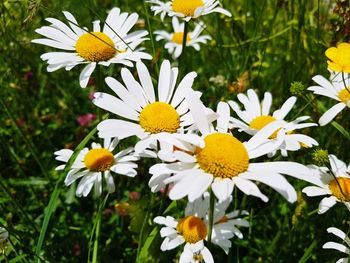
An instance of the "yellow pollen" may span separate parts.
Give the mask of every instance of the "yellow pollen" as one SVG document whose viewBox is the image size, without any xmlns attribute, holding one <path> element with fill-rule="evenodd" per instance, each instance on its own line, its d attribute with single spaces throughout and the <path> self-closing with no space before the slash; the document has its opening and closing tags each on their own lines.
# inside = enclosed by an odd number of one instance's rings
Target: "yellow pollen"
<svg viewBox="0 0 350 263">
<path fill-rule="evenodd" d="M 79 37 L 76 43 L 76 52 L 83 58 L 88 61 L 94 62 L 107 61 L 115 56 L 117 51 L 115 47 L 114 43 L 110 37 L 105 34 L 101 32 L 93 32 L 89 33 L 86 33 Z"/>
<path fill-rule="evenodd" d="M 196 158 L 199 165 L 202 170 L 215 176 L 215 177 L 226 178 L 232 178 L 247 170 L 249 165 L 249 158 L 248 153 L 245 147 L 241 142 L 231 135 L 222 133 L 215 133 L 206 136 L 204 140 L 205 142 L 205 148 L 196 148 Z"/>
<path fill-rule="evenodd" d="M 329 188 L 333 195 L 334 196 L 339 200 L 345 202 L 350 202 L 350 178 L 344 177 L 337 177 L 337 182 L 334 178 L 333 180 L 329 182 Z M 339 187 L 340 185 L 341 189 Z"/>
<path fill-rule="evenodd" d="M 171 41 L 180 45 L 182 45 L 183 42 L 184 32 L 175 32 L 172 37 Z M 190 35 L 188 34 L 187 33 L 186 42 L 189 42 L 191 39 Z"/>
<path fill-rule="evenodd" d="M 87 168 L 91 171 L 98 171 L 100 172 L 109 170 L 112 165 L 114 164 L 115 160 L 113 154 L 108 150 L 103 148 L 100 148 L 96 149 L 91 149 L 86 155 L 84 159 L 84 163 Z"/>
<path fill-rule="evenodd" d="M 348 89 L 342 89 L 338 94 L 339 99 L 344 103 L 347 104 L 350 100 L 350 87 L 346 88 Z"/>
<path fill-rule="evenodd" d="M 172 9 L 174 12 L 181 13 L 185 16 L 192 16 L 193 18 L 196 9 L 199 7 L 203 7 L 204 5 L 204 4 L 202 0 L 173 0 L 172 3 Z"/>
<path fill-rule="evenodd" d="M 205 239 L 207 235 L 207 228 L 205 224 L 200 218 L 193 216 L 187 216 L 187 217 L 180 219 L 177 225 L 176 229 L 180 235 L 182 235 L 186 242 L 189 243 L 196 243 L 201 240 Z"/>
<path fill-rule="evenodd" d="M 277 119 L 272 116 L 268 115 L 262 115 L 264 116 L 259 116 L 252 120 L 250 123 L 249 127 L 253 129 L 260 130 L 266 126 L 267 125 L 276 120 Z M 278 130 L 277 130 L 268 138 L 272 139 L 276 138 Z"/>
<path fill-rule="evenodd" d="M 140 125 L 146 132 L 154 133 L 152 134 L 163 132 L 173 133 L 177 132 L 177 131 L 180 126 L 180 117 L 174 107 L 169 104 L 162 102 L 156 102 L 149 104 L 141 111 L 139 119 Z"/>
</svg>

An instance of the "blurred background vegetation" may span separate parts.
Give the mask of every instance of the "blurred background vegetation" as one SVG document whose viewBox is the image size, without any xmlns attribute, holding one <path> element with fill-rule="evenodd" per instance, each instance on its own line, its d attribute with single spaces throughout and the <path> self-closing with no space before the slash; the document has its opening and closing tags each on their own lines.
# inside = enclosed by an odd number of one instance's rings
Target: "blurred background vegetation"
<svg viewBox="0 0 350 263">
<path fill-rule="evenodd" d="M 93 79 L 87 89 L 81 89 L 78 82 L 79 68 L 68 72 L 62 69 L 52 73 L 47 73 L 45 63 L 40 60 L 40 54 L 52 49 L 29 43 L 40 36 L 33 31 L 47 23 L 44 19 L 48 17 L 63 19 L 62 10 L 70 11 L 82 25 L 91 29 L 92 21 L 100 17 L 105 18 L 108 10 L 116 6 L 127 12 L 136 12 L 141 16 L 137 28 L 157 30 L 162 29 L 171 30 L 171 20 L 167 19 L 163 23 L 150 12 L 148 4 L 141 0 L 79 0 L 71 1 L 5 0 L 0 3 L 0 222 L 10 233 L 9 243 L 0 261 L 21 262 L 30 262 L 37 259 L 34 252 L 44 216 L 44 211 L 59 175 L 54 170 L 57 164 L 53 157 L 53 152 L 62 148 L 74 148 L 89 132 L 97 122 L 82 125 L 76 118 L 89 113 L 97 115 L 97 108 L 89 101 L 89 95 L 96 90 L 107 90 L 107 87 L 97 87 Z M 219 100 L 235 99 L 237 92 L 253 87 L 261 95 L 266 91 L 273 93 L 275 109 L 291 95 L 289 89 L 292 82 L 299 81 L 308 86 L 312 84 L 311 77 L 319 73 L 328 78 L 324 50 L 338 42 L 349 41 L 350 25 L 350 4 L 348 0 L 261 0 L 257 1 L 241 0 L 221 0 L 222 5 L 233 13 L 232 19 L 217 14 L 206 16 L 203 20 L 207 26 L 206 33 L 211 35 L 213 39 L 209 44 L 201 47 L 201 52 L 187 48 L 185 71 L 196 71 L 198 75 L 194 88 L 203 92 L 203 101 L 214 108 Z M 228 258 L 219 248 L 211 248 L 217 262 L 332 262 L 341 257 L 340 253 L 322 249 L 322 244 L 334 238 L 326 232 L 327 227 L 335 226 L 345 231 L 349 230 L 348 215 L 345 207 L 338 205 L 323 216 L 316 215 L 319 198 L 309 199 L 300 194 L 298 202 L 290 205 L 276 193 L 267 187 L 261 186 L 271 199 L 266 205 L 256 198 L 246 197 L 235 191 L 237 208 L 250 210 L 250 230 L 243 230 L 244 240 L 233 239 L 233 247 Z M 131 180 L 120 177 L 116 192 L 110 196 L 103 214 L 102 235 L 100 245 L 100 262 L 134 262 L 139 242 L 143 242 L 153 228 L 152 221 L 146 223 L 143 238 L 138 238 L 145 212 L 155 216 L 170 203 L 161 195 L 151 195 L 146 183 L 149 177 L 147 170 L 149 163 L 142 162 L 138 178 Z M 98 203 L 93 197 L 76 199 L 75 190 L 72 186 L 63 190 L 48 230 L 40 257 L 48 262 L 86 262 L 92 226 Z M 308 134 L 317 139 L 321 147 L 348 163 L 350 159 L 349 143 L 337 129 L 329 125 L 325 127 L 306 130 Z M 332 102 L 305 92 L 300 95 L 297 106 L 290 116 L 310 115 L 315 123 Z M 164 42 L 154 42 L 154 48 L 149 40 L 145 48 L 155 57 L 148 65 L 150 70 L 156 78 L 156 64 L 165 59 L 172 59 L 163 48 Z M 176 252 L 162 253 L 159 248 L 160 242 L 159 237 L 151 246 L 143 262 L 170 262 L 168 258 L 175 258 Z M 289 159 L 308 164 L 312 162 L 310 148 L 290 155 Z M 119 78 L 120 65 L 102 69 L 102 75 Z M 350 123 L 347 110 L 336 119 L 350 132 Z M 171 211 L 180 214 L 184 204 L 179 202 Z M 305 184 L 291 180 L 299 191 Z"/>
</svg>

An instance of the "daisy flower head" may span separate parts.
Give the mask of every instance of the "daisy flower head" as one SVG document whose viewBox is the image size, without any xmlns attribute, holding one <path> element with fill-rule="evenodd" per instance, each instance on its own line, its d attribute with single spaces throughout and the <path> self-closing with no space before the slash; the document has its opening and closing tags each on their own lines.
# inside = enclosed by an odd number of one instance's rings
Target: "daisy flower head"
<svg viewBox="0 0 350 263">
<path fill-rule="evenodd" d="M 344 162 L 340 160 L 334 155 L 329 155 L 329 160 L 331 171 L 325 167 L 310 166 L 310 177 L 316 178 L 318 182 L 315 186 L 309 186 L 304 188 L 303 191 L 307 196 L 327 196 L 322 199 L 319 205 L 318 213 L 322 214 L 326 212 L 338 202 L 344 203 L 350 211 L 350 164 L 347 166 Z"/>
<path fill-rule="evenodd" d="M 161 65 L 158 83 L 157 92 L 155 92 L 151 77 L 149 72 L 145 65 L 141 62 L 136 63 L 137 72 L 140 82 L 136 81 L 131 72 L 124 67 L 121 71 L 121 76 L 125 86 L 115 79 L 110 77 L 106 78 L 106 83 L 115 93 L 118 97 L 113 96 L 106 93 L 95 93 L 95 98 L 93 102 L 96 106 L 113 113 L 125 119 L 109 119 L 101 122 L 97 127 L 100 137 L 105 138 L 111 137 L 126 138 L 132 136 L 136 136 L 141 140 L 134 146 L 137 153 L 146 153 L 151 157 L 158 156 L 153 151 L 157 145 L 156 141 L 161 141 L 168 142 L 178 147 L 186 147 L 187 143 L 177 140 L 178 134 L 193 124 L 193 119 L 188 107 L 187 103 L 184 99 L 186 95 L 191 91 L 194 80 L 197 75 L 195 72 L 188 73 L 177 86 L 178 72 L 178 68 L 172 68 L 169 61 L 165 60 Z M 193 135 L 187 135 L 187 140 L 192 141 Z"/>
<path fill-rule="evenodd" d="M 339 43 L 336 47 L 332 47 L 327 49 L 325 53 L 325 54 L 329 60 L 327 61 L 328 67 L 329 69 L 337 72 L 341 72 L 350 73 L 350 43 Z"/>
<path fill-rule="evenodd" d="M 151 9 L 156 14 L 154 15 L 161 14 L 161 19 L 163 20 L 166 14 L 171 17 L 176 16 L 182 18 L 186 21 L 193 19 L 215 12 L 221 13 L 227 16 L 231 17 L 231 13 L 223 8 L 219 7 L 220 4 L 218 0 L 172 0 L 165 3 L 161 1 L 157 0 L 149 0 L 148 2 L 152 4 Z"/>
<path fill-rule="evenodd" d="M 205 246 L 205 242 L 208 238 L 209 224 L 209 193 L 206 192 L 203 196 L 187 204 L 184 217 L 179 219 L 176 219 L 170 216 L 163 217 L 159 216 L 154 219 L 154 222 L 163 226 L 159 232 L 164 239 L 161 245 L 161 251 L 171 250 L 185 243 L 184 249 L 180 257 L 180 262 L 201 262 L 200 260 L 207 262 L 214 262 L 210 252 Z M 248 227 L 249 223 L 245 219 L 239 218 L 239 215 L 247 215 L 246 211 L 241 212 L 237 211 L 225 214 L 228 207 L 233 198 L 230 198 L 221 202 L 215 202 L 214 207 L 214 215 L 211 240 L 213 244 L 220 246 L 227 254 L 232 242 L 229 240 L 235 236 L 243 239 L 243 235 L 237 227 Z"/>
<path fill-rule="evenodd" d="M 332 121 L 341 111 L 347 107 L 350 108 L 350 79 L 348 74 L 339 73 L 332 76 L 334 76 L 330 81 L 320 75 L 313 77 L 313 80 L 320 86 L 312 86 L 307 89 L 314 92 L 314 94 L 321 95 L 338 101 L 338 103 L 333 106 L 322 115 L 319 120 L 319 124 L 322 126 L 326 125 Z"/>
<path fill-rule="evenodd" d="M 324 244 L 322 248 L 327 249 L 334 249 L 344 253 L 348 255 L 350 255 L 350 239 L 344 232 L 339 229 L 334 227 L 331 227 L 327 229 L 328 234 L 329 233 L 331 233 L 340 238 L 343 242 L 341 243 L 332 242 L 328 242 Z M 347 258 L 342 258 L 335 262 L 338 263 L 348 263 L 350 258 L 350 257 L 345 257 Z M 343 244 L 342 243 L 345 243 L 345 245 Z"/>
<path fill-rule="evenodd" d="M 173 54 L 173 57 L 176 58 L 180 57 L 183 49 L 182 45 L 184 36 L 184 23 L 179 23 L 178 17 L 173 17 L 172 24 L 174 32 L 173 33 L 169 33 L 165 31 L 155 31 L 157 41 L 166 40 L 165 48 L 167 49 L 170 54 Z M 199 52 L 200 48 L 200 43 L 205 44 L 212 38 L 208 35 L 199 36 L 204 28 L 204 23 L 198 23 L 193 31 L 188 33 L 186 41 L 186 46 L 190 46 Z"/>
<path fill-rule="evenodd" d="M 267 125 L 277 120 L 282 122 L 283 126 L 272 134 L 268 139 L 272 143 L 278 139 L 282 142 L 280 146 L 277 150 L 280 150 L 283 156 L 287 156 L 288 151 L 296 151 L 303 147 L 310 147 L 318 145 L 317 141 L 309 136 L 301 134 L 295 132 L 296 130 L 318 125 L 314 123 L 304 123 L 305 120 L 309 119 L 309 116 L 301 116 L 292 121 L 288 122 L 284 120 L 295 104 L 297 99 L 293 96 L 288 99 L 282 106 L 281 108 L 271 113 L 270 113 L 272 102 L 272 96 L 270 92 L 265 92 L 263 100 L 260 102 L 258 95 L 253 89 L 249 89 L 246 95 L 242 93 L 237 95 L 238 100 L 243 104 L 244 109 L 242 110 L 236 102 L 232 101 L 228 102 L 231 107 L 238 117 L 238 119 L 232 117 L 230 120 L 232 127 L 237 128 L 241 131 L 251 135 L 255 134 Z M 275 155 L 276 151 L 274 151 L 269 154 L 270 157 Z"/>
<path fill-rule="evenodd" d="M 100 196 L 102 192 L 102 177 L 105 178 L 107 191 L 111 193 L 115 191 L 115 187 L 114 180 L 111 173 L 121 174 L 130 177 L 135 177 L 137 173 L 135 169 L 137 168 L 137 164 L 135 162 L 140 158 L 133 153 L 133 148 L 130 148 L 123 150 L 116 154 L 112 153 L 116 147 L 119 141 L 118 139 L 105 138 L 103 147 L 97 143 L 92 143 L 91 149 L 85 148 L 80 151 L 70 169 L 64 181 L 66 186 L 70 185 L 74 182 L 81 178 L 81 179 L 77 187 L 76 194 L 79 197 L 83 196 L 86 197 L 94 186 L 95 195 Z M 55 152 L 56 160 L 57 160 L 67 163 L 73 154 L 73 151 L 68 149 L 63 149 Z M 64 170 L 66 163 L 57 167 L 56 170 Z"/>
<path fill-rule="evenodd" d="M 158 184 L 174 184 L 169 193 L 170 199 L 175 200 L 188 196 L 189 201 L 197 200 L 210 186 L 218 200 L 225 200 L 230 196 L 235 186 L 247 195 L 257 196 L 267 203 L 268 197 L 262 193 L 253 181 L 257 181 L 270 186 L 291 202 L 296 201 L 297 195 L 293 187 L 281 174 L 289 175 L 306 181 L 315 179 L 308 176 L 309 170 L 306 166 L 292 162 L 275 162 L 253 163 L 252 159 L 263 156 L 275 150 L 280 146 L 281 141 L 269 142 L 268 138 L 283 125 L 279 120 L 267 125 L 256 134 L 248 142 L 241 142 L 228 131 L 230 117 L 228 104 L 223 102 L 219 103 L 217 112 L 218 116 L 216 128 L 212 127 L 204 116 L 202 102 L 193 94 L 189 94 L 187 99 L 191 112 L 201 134 L 200 139 L 192 142 L 193 151 L 175 150 L 176 162 L 170 163 L 155 164 L 150 169 L 152 177 L 149 183 L 150 188 Z"/>
<path fill-rule="evenodd" d="M 118 63 L 133 67 L 133 61 L 138 61 L 142 59 L 151 59 L 152 57 L 137 47 L 146 39 L 147 31 L 137 31 L 129 34 L 130 29 L 134 26 L 138 19 L 138 14 L 134 13 L 130 14 L 121 12 L 120 8 L 113 8 L 108 15 L 102 29 L 99 21 L 94 21 L 92 31 L 79 26 L 74 16 L 66 11 L 62 11 L 68 24 L 54 18 L 45 19 L 51 24 L 48 26 L 43 26 L 35 31 L 45 38 L 31 40 L 34 43 L 41 44 L 59 49 L 64 51 L 44 53 L 41 57 L 42 60 L 47 61 L 48 65 L 47 70 L 50 72 L 63 68 L 70 70 L 77 65 L 82 64 L 86 65 L 79 76 L 80 85 L 83 89 L 87 86 L 89 79 L 97 64 L 107 66 L 114 63 Z"/>
</svg>

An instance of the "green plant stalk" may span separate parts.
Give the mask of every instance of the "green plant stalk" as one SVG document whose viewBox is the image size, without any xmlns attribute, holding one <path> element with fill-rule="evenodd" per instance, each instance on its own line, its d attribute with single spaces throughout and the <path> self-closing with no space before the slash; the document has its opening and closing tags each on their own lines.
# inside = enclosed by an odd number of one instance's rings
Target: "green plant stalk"
<svg viewBox="0 0 350 263">
<path fill-rule="evenodd" d="M 159 73 L 158 59 L 157 61 L 156 56 L 156 52 L 154 42 L 153 31 L 150 22 L 148 9 L 146 3 L 146 1 L 144 1 L 144 9 L 145 9 L 147 25 L 150 37 L 152 48 L 153 58 L 155 61 L 156 68 L 156 72 Z"/>
<path fill-rule="evenodd" d="M 61 187 L 65 177 L 67 173 L 70 169 L 79 153 L 81 149 L 85 147 L 85 146 L 91 138 L 96 133 L 97 129 L 96 126 L 82 141 L 75 149 L 73 154 L 69 160 L 64 170 L 60 176 L 56 184 L 53 192 L 50 198 L 50 199 L 49 203 L 45 209 L 44 214 L 44 218 L 37 244 L 36 246 L 35 253 L 38 258 L 37 262 L 39 263 L 40 261 L 40 254 L 43 244 L 48 226 L 52 216 L 56 208 L 56 207 L 61 190 Z"/>
<path fill-rule="evenodd" d="M 185 58 L 186 47 L 187 41 L 188 28 L 189 22 L 185 21 L 184 22 L 184 28 L 182 44 L 182 52 L 180 56 L 178 62 L 179 60 L 179 67 L 181 67 L 181 71 L 184 72 Z"/>
<path fill-rule="evenodd" d="M 98 212 L 96 219 L 95 226 L 94 225 L 95 231 L 95 236 L 93 252 L 92 263 L 97 263 L 98 261 L 98 251 L 99 241 L 101 229 L 101 224 L 102 212 L 104 208 L 106 203 L 109 196 L 109 194 L 108 193 L 102 202 L 102 198 L 100 198 L 100 202 Z"/>
<path fill-rule="evenodd" d="M 141 249 L 143 246 L 142 242 L 143 240 L 144 233 L 148 218 L 149 218 L 150 210 L 151 209 L 149 205 L 147 211 L 147 212 L 142 224 L 142 225 L 139 237 L 138 244 L 137 254 L 136 261 L 137 263 L 141 250 Z M 154 196 L 152 193 L 150 204 L 153 204 L 154 202 Z"/>
<path fill-rule="evenodd" d="M 214 212 L 215 196 L 211 188 L 210 189 L 210 199 L 209 216 L 209 226 L 208 239 L 208 243 L 211 244 L 212 231 L 213 225 Z"/>
</svg>

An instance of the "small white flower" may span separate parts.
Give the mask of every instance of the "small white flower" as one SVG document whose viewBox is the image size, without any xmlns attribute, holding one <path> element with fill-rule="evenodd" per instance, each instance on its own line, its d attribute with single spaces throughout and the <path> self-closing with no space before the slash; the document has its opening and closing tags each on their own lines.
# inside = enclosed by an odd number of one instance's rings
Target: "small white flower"
<svg viewBox="0 0 350 263">
<path fill-rule="evenodd" d="M 328 242 L 324 244 L 322 248 L 327 249 L 334 249 L 344 253 L 348 255 L 350 255 L 350 239 L 344 232 L 339 229 L 334 227 L 331 227 L 327 229 L 328 234 L 329 233 L 331 233 L 338 237 L 345 242 L 346 246 L 340 243 L 332 242 Z M 346 258 L 342 258 L 336 261 L 336 263 L 348 263 L 350 258 L 348 257 Z"/>
<path fill-rule="evenodd" d="M 293 107 L 296 102 L 296 97 L 291 97 L 283 104 L 281 108 L 270 114 L 270 110 L 272 103 L 272 94 L 265 91 L 264 98 L 261 103 L 255 90 L 249 89 L 246 95 L 241 93 L 237 95 L 238 100 L 244 105 L 244 110 L 241 110 L 238 104 L 232 100 L 228 102 L 239 118 L 240 119 L 232 118 L 230 121 L 233 127 L 252 135 L 256 134 L 260 130 L 268 124 L 276 120 L 282 121 L 283 126 L 272 135 L 269 140 L 272 144 L 276 140 L 281 140 L 283 141 L 277 150 L 280 150 L 283 156 L 287 156 L 288 151 L 296 151 L 303 147 L 310 147 L 318 145 L 317 141 L 307 135 L 295 133 L 295 130 L 318 125 L 314 123 L 301 123 L 309 118 L 309 116 L 302 116 L 290 122 L 284 120 L 287 115 Z M 276 151 L 275 151 L 268 155 L 271 156 L 275 155 Z"/>
<path fill-rule="evenodd" d="M 115 191 L 115 187 L 114 180 L 111 174 L 111 172 L 118 174 L 125 175 L 129 177 L 135 177 L 137 173 L 136 171 L 137 165 L 135 162 L 140 158 L 134 155 L 133 148 L 125 149 L 114 155 L 112 153 L 119 141 L 118 139 L 112 140 L 109 138 L 104 140 L 103 148 L 99 143 L 92 143 L 92 149 L 85 148 L 80 151 L 65 179 L 65 185 L 68 186 L 80 178 L 82 178 L 77 186 L 76 195 L 79 197 L 83 196 L 86 197 L 90 192 L 93 186 L 97 196 L 100 196 L 102 192 L 102 175 L 106 181 L 107 192 L 111 193 Z M 56 159 L 57 160 L 67 163 L 74 151 L 67 149 L 63 149 L 56 152 L 55 151 Z M 62 170 L 65 168 L 65 164 L 57 167 L 56 170 Z"/>
<path fill-rule="evenodd" d="M 314 186 L 309 186 L 304 188 L 303 191 L 307 196 L 329 196 L 322 199 L 319 205 L 318 213 L 322 214 L 326 212 L 338 202 L 344 203 L 350 211 L 350 163 L 347 167 L 344 162 L 340 160 L 334 155 L 329 155 L 329 159 L 332 172 L 335 175 L 336 179 L 332 176 L 328 168 L 324 167 L 310 166 L 310 177 L 316 178 L 319 182 Z"/>
<path fill-rule="evenodd" d="M 165 47 L 171 55 L 172 53 L 174 58 L 178 58 L 181 54 L 183 49 L 182 42 L 183 44 L 184 30 L 184 23 L 179 23 L 178 17 L 173 17 L 172 24 L 174 32 L 173 33 L 169 33 L 165 31 L 155 31 L 157 41 L 166 40 Z M 204 29 L 204 23 L 198 23 L 193 31 L 188 33 L 186 41 L 186 46 L 190 46 L 199 52 L 200 48 L 200 43 L 206 44 L 211 38 L 209 35 L 205 35 L 201 36 L 200 35 Z"/>
<path fill-rule="evenodd" d="M 99 136 L 103 138 L 108 137 L 117 137 L 121 139 L 133 136 L 137 136 L 140 140 L 135 146 L 136 153 L 145 153 L 150 157 L 157 157 L 156 153 L 153 151 L 157 145 L 157 141 L 163 141 L 181 148 L 185 147 L 188 143 L 178 140 L 178 133 L 182 133 L 184 130 L 193 126 L 193 119 L 189 111 L 188 105 L 184 99 L 187 94 L 193 91 L 192 87 L 194 80 L 197 75 L 195 72 L 188 73 L 176 87 L 178 75 L 178 68 L 171 68 L 170 61 L 166 60 L 161 64 L 157 90 L 156 94 L 149 71 L 142 62 L 137 62 L 136 66 L 140 83 L 136 81 L 131 72 L 125 68 L 122 69 L 121 74 L 125 87 L 115 79 L 110 77 L 106 78 L 106 83 L 115 93 L 118 97 L 113 96 L 106 93 L 95 93 L 93 103 L 97 106 L 124 118 L 124 120 L 116 119 L 109 119 L 101 122 L 98 126 Z M 192 141 L 194 137 L 188 134 L 184 140 Z"/>
<path fill-rule="evenodd" d="M 165 3 L 161 1 L 157 0 L 149 0 L 148 2 L 152 4 L 151 9 L 156 15 L 160 13 L 162 21 L 167 13 L 170 17 L 175 16 L 183 18 L 186 21 L 205 15 L 215 12 L 221 13 L 227 16 L 231 17 L 231 13 L 223 8 L 219 7 L 219 0 L 175 0 L 169 1 Z"/>
<path fill-rule="evenodd" d="M 113 8 L 109 13 L 101 32 L 100 21 L 94 21 L 92 31 L 79 27 L 78 23 L 72 14 L 66 11 L 63 12 L 68 24 L 62 22 L 54 18 L 49 18 L 45 19 L 52 25 L 42 27 L 36 30 L 37 33 L 45 37 L 45 38 L 31 40 L 34 43 L 41 44 L 63 50 L 65 52 L 49 52 L 42 55 L 41 58 L 48 63 L 47 71 L 51 72 L 64 67 L 66 70 L 70 70 L 77 65 L 82 64 L 86 65 L 82 71 L 79 78 L 81 87 L 84 88 L 87 86 L 89 79 L 97 64 L 107 66 L 113 63 L 119 63 L 128 66 L 133 66 L 132 61 L 139 61 L 142 59 L 152 59 L 150 55 L 137 48 L 142 42 L 146 40 L 147 31 L 138 31 L 128 34 L 128 33 L 138 20 L 138 14 L 134 13 L 130 14 L 121 12 L 119 8 Z"/>
<path fill-rule="evenodd" d="M 313 79 L 319 86 L 312 86 L 307 89 L 316 94 L 331 98 L 339 102 L 332 107 L 328 110 L 320 117 L 319 122 L 320 125 L 323 126 L 327 124 L 333 120 L 343 109 L 347 107 L 350 108 L 350 79 L 348 74 L 337 73 L 333 73 L 330 81 L 320 75 L 313 77 Z"/>
<path fill-rule="evenodd" d="M 309 176 L 309 170 L 306 166 L 293 162 L 271 162 L 251 163 L 251 159 L 260 157 L 273 151 L 280 146 L 281 141 L 277 140 L 273 143 L 267 143 L 269 138 L 274 131 L 282 127 L 282 123 L 278 121 L 269 124 L 252 137 L 248 142 L 241 142 L 228 131 L 229 117 L 229 105 L 220 101 L 217 112 L 219 116 L 216 127 L 211 127 L 203 111 L 204 106 L 195 95 L 191 94 L 186 98 L 194 120 L 202 136 L 192 142 L 192 150 L 189 146 L 186 150 L 177 149 L 172 153 L 175 158 L 174 163 L 163 163 L 154 165 L 149 169 L 152 176 L 149 182 L 152 191 L 156 191 L 166 184 L 175 183 L 169 193 L 170 199 L 175 200 L 188 196 L 190 202 L 200 197 L 210 186 L 219 200 L 225 200 L 230 196 L 235 185 L 246 194 L 258 197 L 267 203 L 268 197 L 262 193 L 253 181 L 257 181 L 268 185 L 277 191 L 290 202 L 296 201 L 297 195 L 294 188 L 281 174 L 286 174 L 305 181 L 318 182 L 315 178 Z"/>
<path fill-rule="evenodd" d="M 180 245 L 185 243 L 184 251 L 182 253 L 180 257 L 180 262 L 200 262 L 201 258 L 205 262 L 214 262 L 210 252 L 205 246 L 204 241 L 208 239 L 209 223 L 209 195 L 206 191 L 203 196 L 197 199 L 193 202 L 189 202 L 185 210 L 185 217 L 177 220 L 170 216 L 163 217 L 159 216 L 154 219 L 154 222 L 165 226 L 161 228 L 160 233 L 164 239 L 161 246 L 161 250 L 164 251 L 173 249 Z M 248 227 L 249 223 L 245 220 L 237 217 L 241 214 L 237 211 L 226 214 L 226 210 L 233 199 L 230 196 L 230 198 L 221 202 L 216 202 L 214 206 L 214 212 L 212 234 L 211 240 L 213 244 L 220 246 L 225 252 L 227 254 L 231 245 L 230 239 L 236 235 L 240 238 L 244 238 L 237 226 L 244 227 Z M 241 215 L 247 215 L 247 211 L 242 211 Z"/>
</svg>

